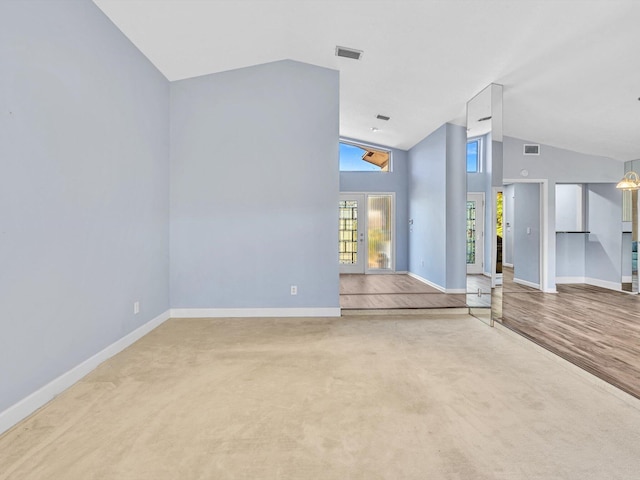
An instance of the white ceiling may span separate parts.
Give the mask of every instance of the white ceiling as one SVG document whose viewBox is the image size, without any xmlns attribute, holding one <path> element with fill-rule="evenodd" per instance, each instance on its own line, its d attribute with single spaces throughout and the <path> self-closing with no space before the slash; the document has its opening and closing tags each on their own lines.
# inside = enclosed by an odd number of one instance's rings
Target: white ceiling
<svg viewBox="0 0 640 480">
<path fill-rule="evenodd" d="M 407 150 L 447 121 L 464 125 L 466 102 L 491 82 L 504 85 L 504 134 L 573 150 L 626 160 L 640 158 L 640 1 L 634 0 L 368 0 L 313 1 L 227 0 L 93 0 L 170 81 L 285 59 L 290 59 L 340 70 L 341 135 Z M 361 62 L 334 56 L 336 44 L 365 51 Z M 391 116 L 389 123 L 375 119 L 377 113 Z"/>
</svg>

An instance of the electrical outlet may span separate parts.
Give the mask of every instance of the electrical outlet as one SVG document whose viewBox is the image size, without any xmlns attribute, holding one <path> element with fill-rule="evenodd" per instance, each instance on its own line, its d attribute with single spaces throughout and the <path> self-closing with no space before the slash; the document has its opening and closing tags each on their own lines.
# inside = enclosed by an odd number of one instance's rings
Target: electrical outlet
<svg viewBox="0 0 640 480">
<path fill-rule="evenodd" d="M 135 314 L 139 314 L 140 310 L 140 303 L 139 301 L 135 301 L 133 307 L 133 313 Z"/>
<path fill-rule="evenodd" d="M 295 285 L 291 285 L 290 290 L 290 294 L 293 295 L 297 295 L 297 286 Z"/>
</svg>

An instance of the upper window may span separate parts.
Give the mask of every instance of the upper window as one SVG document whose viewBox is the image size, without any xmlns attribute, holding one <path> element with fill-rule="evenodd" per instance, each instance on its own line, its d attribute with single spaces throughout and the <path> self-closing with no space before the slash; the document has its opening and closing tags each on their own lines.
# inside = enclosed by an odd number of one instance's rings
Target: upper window
<svg viewBox="0 0 640 480">
<path fill-rule="evenodd" d="M 466 155 L 467 161 L 467 173 L 478 173 L 480 170 L 480 139 L 476 139 L 467 142 L 467 151 Z"/>
<path fill-rule="evenodd" d="M 387 172 L 391 170 L 391 156 L 390 152 L 382 149 L 368 147 L 370 146 L 340 142 L 340 171 L 368 171 Z"/>
</svg>

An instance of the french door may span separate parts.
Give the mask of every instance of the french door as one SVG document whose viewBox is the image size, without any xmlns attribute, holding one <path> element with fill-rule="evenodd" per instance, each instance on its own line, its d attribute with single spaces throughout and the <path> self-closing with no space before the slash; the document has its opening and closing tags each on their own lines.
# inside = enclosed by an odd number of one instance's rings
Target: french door
<svg viewBox="0 0 640 480">
<path fill-rule="evenodd" d="M 484 244 L 484 193 L 468 193 L 467 196 L 466 222 L 467 226 L 466 254 L 467 274 L 483 274 Z"/>
<path fill-rule="evenodd" d="M 393 194 L 375 194 L 371 193 L 361 194 L 346 194 L 340 194 L 339 209 L 339 253 L 340 273 L 380 273 L 394 270 L 394 210 Z"/>
</svg>

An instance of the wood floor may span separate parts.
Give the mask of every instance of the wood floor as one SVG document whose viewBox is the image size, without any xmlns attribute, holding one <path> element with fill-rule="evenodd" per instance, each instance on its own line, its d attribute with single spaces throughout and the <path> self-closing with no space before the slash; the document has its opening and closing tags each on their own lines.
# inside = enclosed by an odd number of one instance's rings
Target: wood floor
<svg viewBox="0 0 640 480">
<path fill-rule="evenodd" d="M 340 304 L 342 309 L 415 309 L 438 308 L 466 308 L 466 294 L 446 294 L 426 284 L 407 275 L 370 275 L 342 274 L 340 278 Z"/>
<path fill-rule="evenodd" d="M 608 382 L 640 399 L 640 296 L 617 292 L 593 286 L 581 285 L 557 285 L 557 294 L 548 294 L 519 287 L 503 292 L 503 324 L 513 330 Z"/>
</svg>

